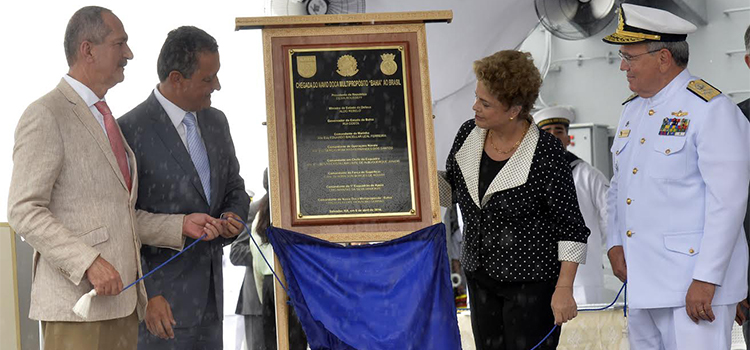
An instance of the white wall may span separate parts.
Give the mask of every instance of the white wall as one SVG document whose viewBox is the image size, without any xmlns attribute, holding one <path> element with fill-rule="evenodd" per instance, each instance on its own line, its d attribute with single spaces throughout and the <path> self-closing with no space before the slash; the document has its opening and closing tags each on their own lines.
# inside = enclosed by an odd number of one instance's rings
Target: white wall
<svg viewBox="0 0 750 350">
<path fill-rule="evenodd" d="M 551 71 L 545 79 L 541 94 L 547 105 L 572 105 L 576 110 L 578 123 L 595 123 L 615 126 L 619 119 L 623 101 L 632 94 L 628 88 L 624 73 L 619 71 L 619 58 L 610 63 L 602 59 L 585 61 L 580 66 L 574 61 L 562 62 L 554 65 L 561 67 L 559 72 Z M 750 11 L 733 13 L 728 16 L 723 14 L 724 9 L 750 7 L 750 0 L 711 0 L 706 2 L 708 13 L 708 25 L 699 27 L 697 32 L 687 37 L 690 48 L 690 60 L 688 68 L 693 75 L 699 76 L 724 92 L 743 90 L 750 91 L 750 71 L 744 62 L 742 53 L 729 56 L 724 52 L 744 49 L 743 34 L 750 22 Z M 602 43 L 601 38 L 613 32 L 617 24 L 615 19 L 608 28 L 593 37 L 577 41 L 568 41 L 552 37 L 552 61 L 576 57 L 580 53 L 585 57 L 605 56 L 609 51 L 617 58 L 618 46 Z M 520 49 L 530 51 L 536 57 L 544 52 L 544 35 L 539 27 L 530 35 Z M 736 103 L 750 97 L 750 92 L 732 96 Z"/>
<path fill-rule="evenodd" d="M 223 110 L 228 117 L 246 187 L 262 195 L 262 172 L 267 163 L 266 129 L 260 124 L 265 118 L 264 80 L 260 31 L 234 31 L 234 17 L 263 16 L 263 2 L 258 0 L 242 1 L 217 1 L 211 2 L 191 0 L 175 1 L 126 1 L 100 0 L 95 4 L 111 9 L 122 21 L 129 36 L 129 44 L 135 56 L 125 69 L 125 80 L 109 91 L 106 97 L 115 117 L 125 113 L 145 99 L 158 82 L 156 71 L 156 59 L 168 31 L 182 25 L 193 25 L 205 30 L 218 40 L 222 65 L 219 74 L 222 90 L 213 94 L 213 106 Z M 55 87 L 67 70 L 62 43 L 67 21 L 76 10 L 92 2 L 79 0 L 60 1 L 45 0 L 41 1 L 15 1 L 4 3 L 0 23 L 4 49 L 0 59 L 0 66 L 5 68 L 0 94 L 4 111 L 0 126 L 0 222 L 7 221 L 7 199 L 12 166 L 13 133 L 18 120 L 26 106 Z"/>
</svg>

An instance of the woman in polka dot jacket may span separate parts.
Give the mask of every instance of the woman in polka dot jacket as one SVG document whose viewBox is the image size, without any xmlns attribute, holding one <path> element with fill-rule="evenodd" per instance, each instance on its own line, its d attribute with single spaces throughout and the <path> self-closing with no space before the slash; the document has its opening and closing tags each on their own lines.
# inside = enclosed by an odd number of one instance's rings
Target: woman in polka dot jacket
<svg viewBox="0 0 750 350">
<path fill-rule="evenodd" d="M 441 203 L 445 206 L 455 202 L 459 205 L 464 221 L 464 240 L 461 262 L 467 276 L 473 333 L 477 349 L 510 349 L 528 350 L 539 342 L 555 324 L 560 325 L 576 316 L 576 304 L 573 298 L 573 280 L 579 263 L 585 263 L 586 241 L 590 231 L 586 227 L 578 206 L 571 170 L 563 157 L 564 151 L 559 141 L 553 136 L 540 130 L 532 121 L 530 112 L 541 85 L 541 77 L 534 65 L 530 54 L 511 50 L 498 52 L 474 63 L 474 70 L 477 77 L 476 100 L 473 106 L 475 117 L 461 126 L 447 160 L 446 172 L 441 174 Z M 559 328 L 538 349 L 555 349 L 559 339 Z"/>
</svg>

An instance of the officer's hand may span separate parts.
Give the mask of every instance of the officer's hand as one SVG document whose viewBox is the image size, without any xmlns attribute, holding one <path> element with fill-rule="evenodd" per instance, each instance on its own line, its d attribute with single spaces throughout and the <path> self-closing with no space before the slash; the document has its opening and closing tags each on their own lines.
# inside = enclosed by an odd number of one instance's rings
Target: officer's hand
<svg viewBox="0 0 750 350">
<path fill-rule="evenodd" d="M 613 270 L 614 275 L 623 282 L 625 282 L 627 278 L 627 269 L 626 262 L 624 256 L 624 251 L 622 246 L 613 246 L 607 253 L 609 259 Z"/>
<path fill-rule="evenodd" d="M 99 255 L 97 257 L 90 267 L 86 271 L 86 276 L 96 291 L 98 296 L 109 296 L 118 295 L 123 289 L 123 283 L 118 271 L 107 261 Z"/>
<path fill-rule="evenodd" d="M 746 299 L 741 301 L 737 304 L 736 311 L 736 315 L 735 319 L 736 323 L 740 326 L 742 326 L 744 322 L 748 319 L 746 313 L 747 315 L 749 308 L 750 310 L 750 303 L 748 303 L 748 299 Z"/>
<path fill-rule="evenodd" d="M 171 308 L 166 299 L 163 296 L 159 295 L 149 299 L 146 310 L 145 324 L 150 333 L 163 339 L 174 339 L 173 326 L 177 324 L 172 315 Z"/>
<path fill-rule="evenodd" d="M 710 283 L 696 280 L 693 280 L 688 290 L 686 297 L 686 311 L 689 317 L 697 324 L 701 320 L 706 320 L 710 322 L 714 321 L 715 317 L 712 310 L 711 304 L 715 291 L 715 285 Z"/>
<path fill-rule="evenodd" d="M 573 296 L 573 286 L 559 286 L 561 287 L 556 287 L 552 297 L 551 306 L 555 320 L 555 324 L 559 326 L 577 316 L 577 306 Z"/>
</svg>

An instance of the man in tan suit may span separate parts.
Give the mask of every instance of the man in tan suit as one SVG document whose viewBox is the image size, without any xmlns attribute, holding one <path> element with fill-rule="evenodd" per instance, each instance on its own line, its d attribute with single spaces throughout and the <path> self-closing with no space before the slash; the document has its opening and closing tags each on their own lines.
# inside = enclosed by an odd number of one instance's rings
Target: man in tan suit
<svg viewBox="0 0 750 350">
<path fill-rule="evenodd" d="M 122 288 L 142 276 L 139 252 L 141 243 L 178 250 L 184 246 L 184 236 L 198 238 L 205 232 L 209 241 L 225 230 L 225 224 L 205 214 L 175 215 L 152 214 L 134 209 L 138 190 L 137 165 L 134 157 L 104 100 L 105 92 L 124 79 L 124 67 L 133 56 L 127 44 L 127 35 L 120 20 L 109 10 L 92 6 L 79 9 L 69 21 L 65 35 L 65 50 L 69 71 L 55 89 L 31 104 L 21 117 L 15 133 L 14 164 L 9 197 L 8 214 L 10 224 L 35 249 L 29 318 L 42 321 L 45 349 L 136 349 L 138 320 L 143 318 L 147 297 L 142 282 L 122 292 Z M 73 314 L 72 309 L 77 300 L 94 287 L 99 295 L 93 298 L 88 320 L 84 320 Z"/>
</svg>

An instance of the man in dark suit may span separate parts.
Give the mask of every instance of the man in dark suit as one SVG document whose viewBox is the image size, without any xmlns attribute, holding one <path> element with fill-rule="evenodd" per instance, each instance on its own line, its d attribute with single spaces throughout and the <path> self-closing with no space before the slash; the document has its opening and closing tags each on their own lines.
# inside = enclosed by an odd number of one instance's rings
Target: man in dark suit
<svg viewBox="0 0 750 350">
<path fill-rule="evenodd" d="M 749 25 L 745 32 L 744 37 L 744 41 L 746 50 L 746 54 L 744 58 L 746 64 L 750 69 L 750 27 Z M 738 106 L 746 117 L 750 120 L 750 98 L 738 103 Z M 746 228 L 747 230 L 747 225 Z"/>
<path fill-rule="evenodd" d="M 217 74 L 220 66 L 218 48 L 215 39 L 202 30 L 194 27 L 180 27 L 169 33 L 158 58 L 157 67 L 160 82 L 146 100 L 118 120 L 124 135 L 135 154 L 141 183 L 137 208 L 157 213 L 177 213 L 202 212 L 217 217 L 229 218 L 220 227 L 222 237 L 210 242 L 201 242 L 156 272 L 145 282 L 149 300 L 146 312 L 146 322 L 139 329 L 139 349 L 222 349 L 222 328 L 221 323 L 223 310 L 222 247 L 230 243 L 241 231 L 242 225 L 234 219 L 247 217 L 249 198 L 245 191 L 226 117 L 220 110 L 211 107 L 211 92 L 221 89 Z M 145 271 L 152 270 L 174 255 L 173 251 L 156 246 L 142 248 L 142 263 Z"/>
<path fill-rule="evenodd" d="M 748 308 L 750 308 L 750 298 L 738 303 L 736 319 L 738 324 L 742 325 L 743 329 L 743 333 L 746 345 L 750 347 L 750 320 L 748 320 Z M 749 25 L 744 34 L 744 40 L 746 51 L 744 58 L 746 64 L 750 69 L 750 27 Z M 749 199 L 745 218 L 743 224 L 746 236 L 750 245 L 750 199 Z M 738 103 L 738 106 L 747 119 L 750 121 L 750 98 Z M 748 280 L 748 284 L 750 287 L 750 274 Z"/>
</svg>

